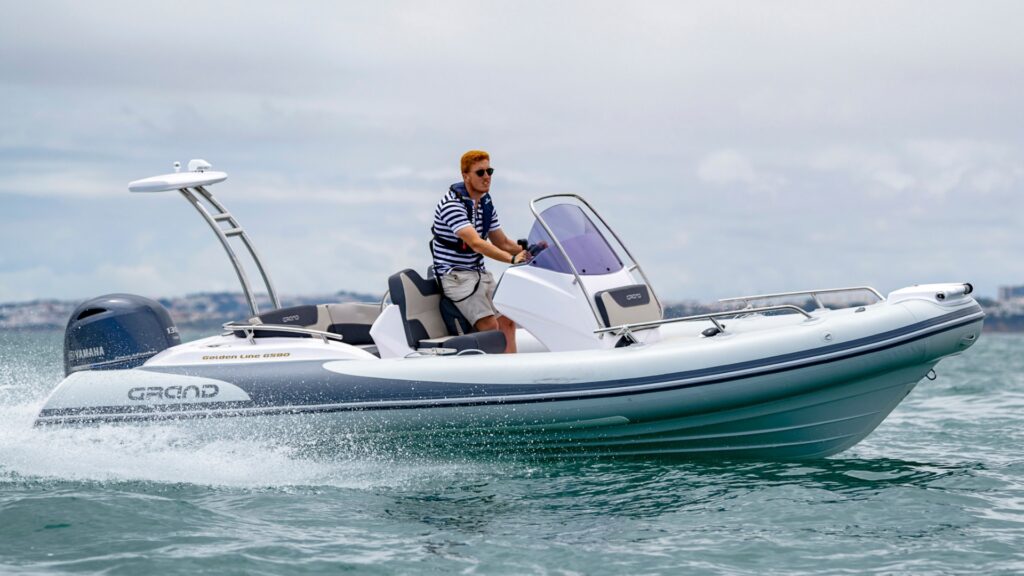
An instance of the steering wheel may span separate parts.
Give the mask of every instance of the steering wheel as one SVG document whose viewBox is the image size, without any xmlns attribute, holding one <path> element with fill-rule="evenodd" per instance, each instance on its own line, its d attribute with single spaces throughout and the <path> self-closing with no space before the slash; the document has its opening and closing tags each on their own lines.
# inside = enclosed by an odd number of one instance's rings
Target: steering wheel
<svg viewBox="0 0 1024 576">
<path fill-rule="evenodd" d="M 529 244 L 527 239 L 520 239 L 516 242 L 522 249 L 530 253 L 531 257 L 531 260 L 548 247 L 547 243 L 543 240 L 535 244 Z"/>
</svg>

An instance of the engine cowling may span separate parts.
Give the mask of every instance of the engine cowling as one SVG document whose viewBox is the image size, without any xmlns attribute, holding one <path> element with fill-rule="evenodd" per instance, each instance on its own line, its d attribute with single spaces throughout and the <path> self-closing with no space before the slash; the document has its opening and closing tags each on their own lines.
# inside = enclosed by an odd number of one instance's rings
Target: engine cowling
<svg viewBox="0 0 1024 576">
<path fill-rule="evenodd" d="M 148 298 L 129 294 L 110 294 L 88 300 L 77 307 L 69 320 L 65 334 L 64 352 L 65 374 L 85 370 L 107 370 L 132 368 L 141 365 L 150 358 L 163 350 L 181 343 L 180 335 L 167 310 L 159 303 Z"/>
</svg>

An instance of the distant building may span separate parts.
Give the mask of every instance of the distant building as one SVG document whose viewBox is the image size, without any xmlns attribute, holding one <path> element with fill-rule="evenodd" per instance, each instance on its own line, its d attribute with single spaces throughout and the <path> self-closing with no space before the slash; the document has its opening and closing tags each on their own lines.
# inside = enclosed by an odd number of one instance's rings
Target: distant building
<svg viewBox="0 0 1024 576">
<path fill-rule="evenodd" d="M 998 299 L 1001 301 L 1008 301 L 1024 299 L 1024 285 L 1020 285 L 1016 286 L 1001 286 L 998 290 Z"/>
</svg>

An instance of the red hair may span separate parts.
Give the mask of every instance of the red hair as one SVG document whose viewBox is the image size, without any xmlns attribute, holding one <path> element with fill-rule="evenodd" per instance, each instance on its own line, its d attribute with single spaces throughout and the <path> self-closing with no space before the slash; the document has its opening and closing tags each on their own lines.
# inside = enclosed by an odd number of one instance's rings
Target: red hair
<svg viewBox="0 0 1024 576">
<path fill-rule="evenodd" d="M 470 150 L 461 156 L 461 171 L 464 175 L 469 172 L 471 166 L 475 163 L 484 160 L 489 160 L 489 155 L 486 151 L 478 150 Z"/>
</svg>

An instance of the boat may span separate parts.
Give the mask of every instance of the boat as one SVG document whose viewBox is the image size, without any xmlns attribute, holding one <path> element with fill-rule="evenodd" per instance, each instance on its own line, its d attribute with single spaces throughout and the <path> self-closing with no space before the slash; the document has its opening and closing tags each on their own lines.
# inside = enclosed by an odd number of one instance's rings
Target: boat
<svg viewBox="0 0 1024 576">
<path fill-rule="evenodd" d="M 921 381 L 934 378 L 936 363 L 971 347 L 980 337 L 984 316 L 968 282 L 916 285 L 887 293 L 863 286 L 752 295 L 722 300 L 724 310 L 683 317 L 668 317 L 645 272 L 607 221 L 581 195 L 552 193 L 529 203 L 535 221 L 525 244 L 535 256 L 528 262 L 508 267 L 500 276 L 494 299 L 497 309 L 517 323 L 518 354 L 501 354 L 506 340 L 500 332 L 469 333 L 448 310 L 431 272 L 403 269 L 387 279 L 387 294 L 380 302 L 319 304 L 282 308 L 273 284 L 246 231 L 209 189 L 228 177 L 196 159 L 184 170 L 131 182 L 132 193 L 178 192 L 196 208 L 224 247 L 250 307 L 250 318 L 225 324 L 220 333 L 183 344 L 167 311 L 156 301 L 129 294 L 106 295 L 84 302 L 70 318 L 65 336 L 65 378 L 48 397 L 35 422 L 38 427 L 162 424 L 317 435 L 324 440 L 363 438 L 412 452 L 438 450 L 468 455 L 477 451 L 550 456 L 675 456 L 783 460 L 827 457 L 852 447 L 872 432 Z M 255 263 L 271 308 L 262 312 L 248 273 Z M 237 246 L 246 250 L 252 262 L 243 267 Z"/>
</svg>

